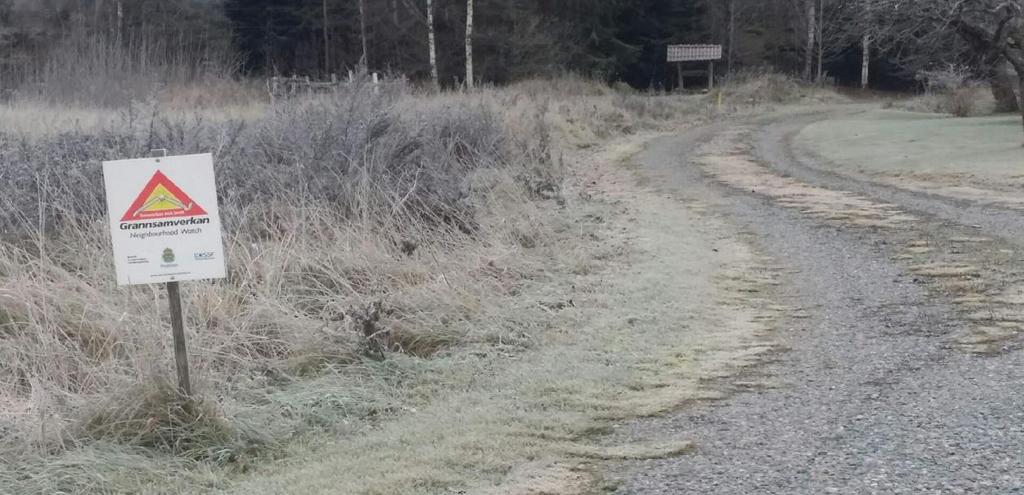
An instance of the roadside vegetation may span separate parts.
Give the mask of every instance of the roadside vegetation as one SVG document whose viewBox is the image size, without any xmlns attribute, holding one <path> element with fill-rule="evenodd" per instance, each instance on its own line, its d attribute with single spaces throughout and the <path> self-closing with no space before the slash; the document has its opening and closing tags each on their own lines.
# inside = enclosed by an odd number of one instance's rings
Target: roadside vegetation
<svg viewBox="0 0 1024 495">
<path fill-rule="evenodd" d="M 893 108 L 915 112 L 946 114 L 962 118 L 989 115 L 996 111 L 996 103 L 988 83 L 975 77 L 971 68 L 963 65 L 950 64 L 937 69 L 921 71 L 917 75 L 917 79 L 924 89 L 922 93 L 911 98 L 890 102 Z"/>
<path fill-rule="evenodd" d="M 899 64 L 903 75 L 919 73 L 927 94 L 894 107 L 968 117 L 1016 102 L 993 69 L 1009 64 L 1024 72 L 1019 34 L 977 40 L 973 32 L 1020 21 L 1021 11 L 1004 7 L 966 12 L 950 1 L 906 7 L 889 1 L 574 2 L 555 7 L 538 2 L 389 1 L 263 2 L 166 0 L 38 3 L 0 0 L 0 379 L 0 493 L 309 492 L 433 494 L 449 490 L 504 493 L 508 484 L 527 483 L 537 492 L 570 494 L 598 482 L 578 461 L 654 458 L 693 450 L 687 439 L 669 438 L 647 445 L 604 445 L 596 438 L 618 421 L 667 411 L 686 401 L 720 396 L 706 384 L 771 351 L 771 325 L 784 308 L 771 301 L 774 270 L 726 222 L 638 185 L 622 164 L 655 134 L 710 120 L 755 114 L 783 105 L 844 102 L 825 82 L 852 52 L 862 51 L 862 84 L 872 83 L 872 62 Z M 117 287 L 113 277 L 100 162 L 146 155 L 158 148 L 173 154 L 212 152 L 215 158 L 229 270 L 226 280 L 185 284 L 186 320 L 195 394 L 187 398 L 175 391 L 166 298 L 161 287 Z M 674 93 L 685 77 L 665 68 L 664 44 L 723 37 L 726 83 L 711 92 Z M 801 196 L 807 205 L 876 226 L 911 221 L 884 206 L 804 188 L 790 179 L 768 184 L 768 194 Z M 764 188 L 771 178 L 743 156 L 745 135 L 722 134 L 706 171 L 744 189 Z M 864 126 L 916 141 L 897 118 L 883 125 L 855 120 L 811 129 L 846 154 L 850 131 Z M 348 81 L 321 92 L 270 95 L 265 78 L 286 75 Z M 905 143 L 861 144 L 906 166 Z M 971 138 L 927 115 L 912 132 L 943 130 Z M 948 61 L 974 64 L 921 72 Z M 895 33 L 936 33 L 916 41 Z M 1020 178 L 1000 168 L 994 181 Z M 1000 143 L 992 162 L 1011 153 Z"/>
<path fill-rule="evenodd" d="M 700 117 L 705 98 L 645 95 L 569 76 L 468 93 L 432 94 L 394 81 L 375 87 L 365 78 L 336 93 L 269 102 L 198 106 L 173 105 L 162 94 L 119 108 L 81 108 L 83 119 L 59 120 L 63 110 L 52 101 L 19 100 L 0 110 L 10 118 L 0 132 L 0 180 L 3 184 L 0 255 L 0 484 L 12 493 L 133 492 L 179 472 L 184 487 L 218 487 L 227 475 L 321 437 L 344 438 L 376 427 L 430 402 L 445 391 L 464 387 L 495 361 L 529 353 L 552 330 L 553 315 L 572 304 L 571 296 L 545 293 L 552 279 L 584 273 L 597 262 L 567 205 L 580 199 L 566 197 L 567 159 L 600 140 Z M 168 378 L 173 367 L 164 296 L 158 287 L 118 288 L 112 278 L 99 164 L 102 160 L 146 155 L 156 147 L 175 153 L 215 152 L 229 264 L 228 280 L 185 285 L 188 335 L 197 396 L 181 398 Z M 22 116 L 39 116 L 29 125 Z"/>
<path fill-rule="evenodd" d="M 448 397 L 485 412 L 515 404 L 475 393 L 474 382 L 487 380 L 522 394 L 521 401 L 548 410 L 548 401 L 569 401 L 545 427 L 532 413 L 511 424 L 533 432 L 509 444 L 518 459 L 551 450 L 587 451 L 568 442 L 601 424 L 594 419 L 648 413 L 643 396 L 611 404 L 597 398 L 630 392 L 631 376 L 600 373 L 604 343 L 624 344 L 609 326 L 589 330 L 591 348 L 558 337 L 568 329 L 561 313 L 574 312 L 573 279 L 601 270 L 629 251 L 595 242 L 612 212 L 577 185 L 590 149 L 621 136 L 673 128 L 726 113 L 745 112 L 818 94 L 782 76 L 751 72 L 718 93 L 690 96 L 639 92 L 570 76 L 522 81 L 509 87 L 438 93 L 392 80 L 375 86 L 364 76 L 335 92 L 269 101 L 254 85 L 215 80 L 220 92 L 171 86 L 121 106 L 87 105 L 72 88 L 48 97 L 17 98 L 0 107 L 0 181 L 7 185 L 0 201 L 0 486 L 14 494 L 204 490 L 228 487 L 231 479 L 272 459 L 295 457 L 330 442 L 375 442 L 364 435 Z M 173 367 L 164 295 L 159 287 L 118 288 L 112 275 L 99 165 L 102 160 L 142 156 L 159 147 L 180 154 L 212 151 L 215 155 L 229 267 L 226 281 L 185 284 L 186 320 L 196 396 L 181 397 L 168 378 Z M 488 472 L 494 480 L 508 474 L 508 459 L 473 460 L 429 486 L 417 488 L 415 471 L 395 478 L 385 459 L 349 480 L 353 493 L 370 485 L 381 494 L 461 484 L 459 473 Z M 652 350 L 663 343 L 636 333 L 621 365 L 626 370 L 665 358 Z M 444 423 L 407 433 L 404 442 L 436 442 Z M 520 359 L 539 365 L 532 380 L 505 375 Z M 485 414 L 470 418 L 480 439 L 509 430 L 489 431 Z M 548 388 L 545 376 L 564 376 L 568 382 Z M 573 351 L 577 374 L 560 369 Z"/>
<path fill-rule="evenodd" d="M 291 459 L 333 442 L 364 444 L 354 455 L 381 447 L 366 434 L 400 423 L 404 443 L 429 445 L 448 422 L 410 429 L 411 413 L 429 408 L 477 408 L 453 415 L 474 425 L 473 436 L 507 443 L 512 457 L 522 459 L 552 451 L 595 452 L 570 440 L 603 427 L 600 418 L 645 414 L 653 409 L 642 382 L 680 363 L 673 357 L 688 340 L 663 332 L 662 322 L 632 323 L 626 335 L 618 322 L 591 322 L 576 306 L 576 292 L 588 277 L 616 268 L 632 252 L 614 220 L 624 213 L 589 189 L 584 177 L 615 140 L 796 102 L 838 101 L 836 94 L 763 69 L 739 72 L 712 94 L 643 92 L 570 74 L 524 80 L 507 86 L 439 91 L 393 78 L 376 85 L 366 73 L 328 93 L 271 98 L 261 81 L 234 79 L 226 61 L 196 66 L 187 55 L 159 65 L 161 46 L 135 50 L 102 39 L 58 49 L 27 85 L 0 104 L 0 421 L 0 490 L 20 494 L 204 490 L 230 487 L 233 478 L 275 459 Z M 180 397 L 170 379 L 173 362 L 165 296 L 161 287 L 117 288 L 112 271 L 100 161 L 142 156 L 162 147 L 171 154 L 214 153 L 229 274 L 223 281 L 185 284 L 186 322 L 196 396 Z M 459 485 L 466 473 L 486 471 L 494 481 L 508 474 L 509 458 L 473 459 L 443 476 L 444 466 L 433 465 L 437 486 L 415 486 L 416 474 L 401 475 L 385 459 L 352 473 L 349 489 L 392 493 Z M 519 403 L 536 408 L 499 427 L 486 419 Z M 663 408 L 689 396 L 676 393 L 653 400 Z M 485 383 L 517 399 L 480 392 Z M 613 370 L 605 363 L 610 352 L 622 360 Z M 415 458 L 407 458 L 399 471 L 416 470 Z M 449 448 L 447 456 L 465 454 L 466 445 Z"/>
</svg>

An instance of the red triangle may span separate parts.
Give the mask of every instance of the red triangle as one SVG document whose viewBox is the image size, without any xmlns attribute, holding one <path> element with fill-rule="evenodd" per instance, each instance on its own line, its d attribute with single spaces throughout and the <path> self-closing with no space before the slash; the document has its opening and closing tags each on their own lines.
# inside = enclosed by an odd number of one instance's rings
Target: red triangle
<svg viewBox="0 0 1024 495">
<path fill-rule="evenodd" d="M 121 219 L 122 222 L 169 218 L 198 216 L 208 214 L 205 210 L 197 204 L 175 184 L 161 172 L 157 171 Z M 161 187 L 169 194 L 162 194 L 154 197 L 154 192 Z"/>
</svg>

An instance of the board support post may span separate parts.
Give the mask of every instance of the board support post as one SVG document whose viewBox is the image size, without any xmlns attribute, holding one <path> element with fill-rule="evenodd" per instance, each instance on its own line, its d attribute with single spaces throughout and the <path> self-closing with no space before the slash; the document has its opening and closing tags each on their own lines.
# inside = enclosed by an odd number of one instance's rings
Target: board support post
<svg viewBox="0 0 1024 495">
<path fill-rule="evenodd" d="M 683 78 L 688 74 L 683 69 L 682 64 L 685 62 L 695 62 L 708 61 L 708 66 L 707 75 L 708 79 L 707 90 L 709 92 L 713 90 L 715 86 L 715 61 L 721 60 L 723 51 L 722 45 L 712 45 L 675 44 L 667 46 L 667 63 L 676 63 L 678 72 L 679 86 L 680 90 L 685 90 Z M 700 71 L 695 73 L 694 76 L 700 75 Z"/>
<path fill-rule="evenodd" d="M 187 355 L 187 349 L 185 336 L 183 315 L 180 292 L 180 281 L 170 281 L 165 284 L 167 293 L 172 333 L 177 380 L 179 393 L 188 398 L 192 395 L 189 365 Z M 159 158 L 168 156 L 168 149 L 151 149 L 151 156 Z"/>
<path fill-rule="evenodd" d="M 179 282 L 173 281 L 166 284 L 172 331 L 179 392 L 187 398 L 192 395 L 189 367 L 184 329 L 184 325 Z"/>
</svg>

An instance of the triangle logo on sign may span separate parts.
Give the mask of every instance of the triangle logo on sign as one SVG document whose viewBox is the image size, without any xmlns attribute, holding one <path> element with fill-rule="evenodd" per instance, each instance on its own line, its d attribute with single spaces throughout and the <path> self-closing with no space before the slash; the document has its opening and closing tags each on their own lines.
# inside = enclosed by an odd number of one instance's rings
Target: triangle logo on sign
<svg viewBox="0 0 1024 495">
<path fill-rule="evenodd" d="M 206 211 L 196 203 L 183 191 L 161 172 L 157 171 L 121 219 L 122 222 L 207 215 Z"/>
</svg>

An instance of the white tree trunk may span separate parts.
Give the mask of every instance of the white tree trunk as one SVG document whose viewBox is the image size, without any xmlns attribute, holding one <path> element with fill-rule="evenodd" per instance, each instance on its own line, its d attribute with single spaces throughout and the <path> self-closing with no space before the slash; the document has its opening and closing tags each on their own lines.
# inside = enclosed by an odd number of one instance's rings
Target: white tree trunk
<svg viewBox="0 0 1024 495">
<path fill-rule="evenodd" d="M 861 88 L 868 89 L 870 82 L 870 67 L 872 39 L 870 28 L 873 17 L 872 12 L 872 2 L 869 0 L 863 0 L 863 14 L 866 21 L 864 24 L 866 26 L 862 41 L 862 59 L 861 82 Z"/>
<path fill-rule="evenodd" d="M 366 15 L 365 0 L 359 0 L 360 30 L 361 46 L 362 49 L 361 64 L 364 68 L 368 69 L 369 65 L 368 54 L 368 49 L 366 25 Z"/>
<path fill-rule="evenodd" d="M 433 6 L 433 0 L 426 0 L 427 8 L 428 47 L 429 51 L 429 60 L 430 64 L 432 81 L 435 87 L 439 87 L 439 77 L 437 64 L 436 41 Z"/>
<path fill-rule="evenodd" d="M 474 86 L 473 48 L 473 43 L 472 38 L 473 34 L 474 14 L 474 0 L 467 0 L 467 9 L 466 32 L 465 38 L 466 48 L 466 82 L 467 88 L 472 89 Z"/>
<path fill-rule="evenodd" d="M 116 5 L 117 26 L 116 27 L 116 39 L 118 44 L 122 43 L 123 38 L 124 16 L 124 9 L 122 0 L 117 0 Z"/>
<path fill-rule="evenodd" d="M 329 37 L 328 14 L 327 0 L 322 0 L 322 18 L 323 40 L 324 73 L 329 75 L 331 70 L 330 63 L 330 46 Z"/>
<path fill-rule="evenodd" d="M 870 34 L 865 34 L 862 43 L 862 59 L 861 82 L 861 88 L 869 88 L 870 72 L 870 60 L 871 42 L 872 42 Z"/>
<path fill-rule="evenodd" d="M 735 0 L 728 0 L 728 40 L 727 63 L 727 71 L 729 76 L 731 76 L 733 71 L 733 63 L 735 51 L 735 31 L 736 23 Z"/>
<path fill-rule="evenodd" d="M 824 0 L 819 0 L 818 7 L 817 34 L 818 43 L 817 56 L 817 72 L 815 80 L 818 84 L 822 84 L 824 75 L 823 62 L 825 45 L 824 34 L 825 10 Z"/>
<path fill-rule="evenodd" d="M 805 52 L 805 63 L 803 75 L 805 81 L 811 82 L 813 76 L 812 75 L 814 56 L 814 52 L 817 28 L 816 0 L 805 0 L 805 4 L 807 23 L 807 34 Z"/>
</svg>

